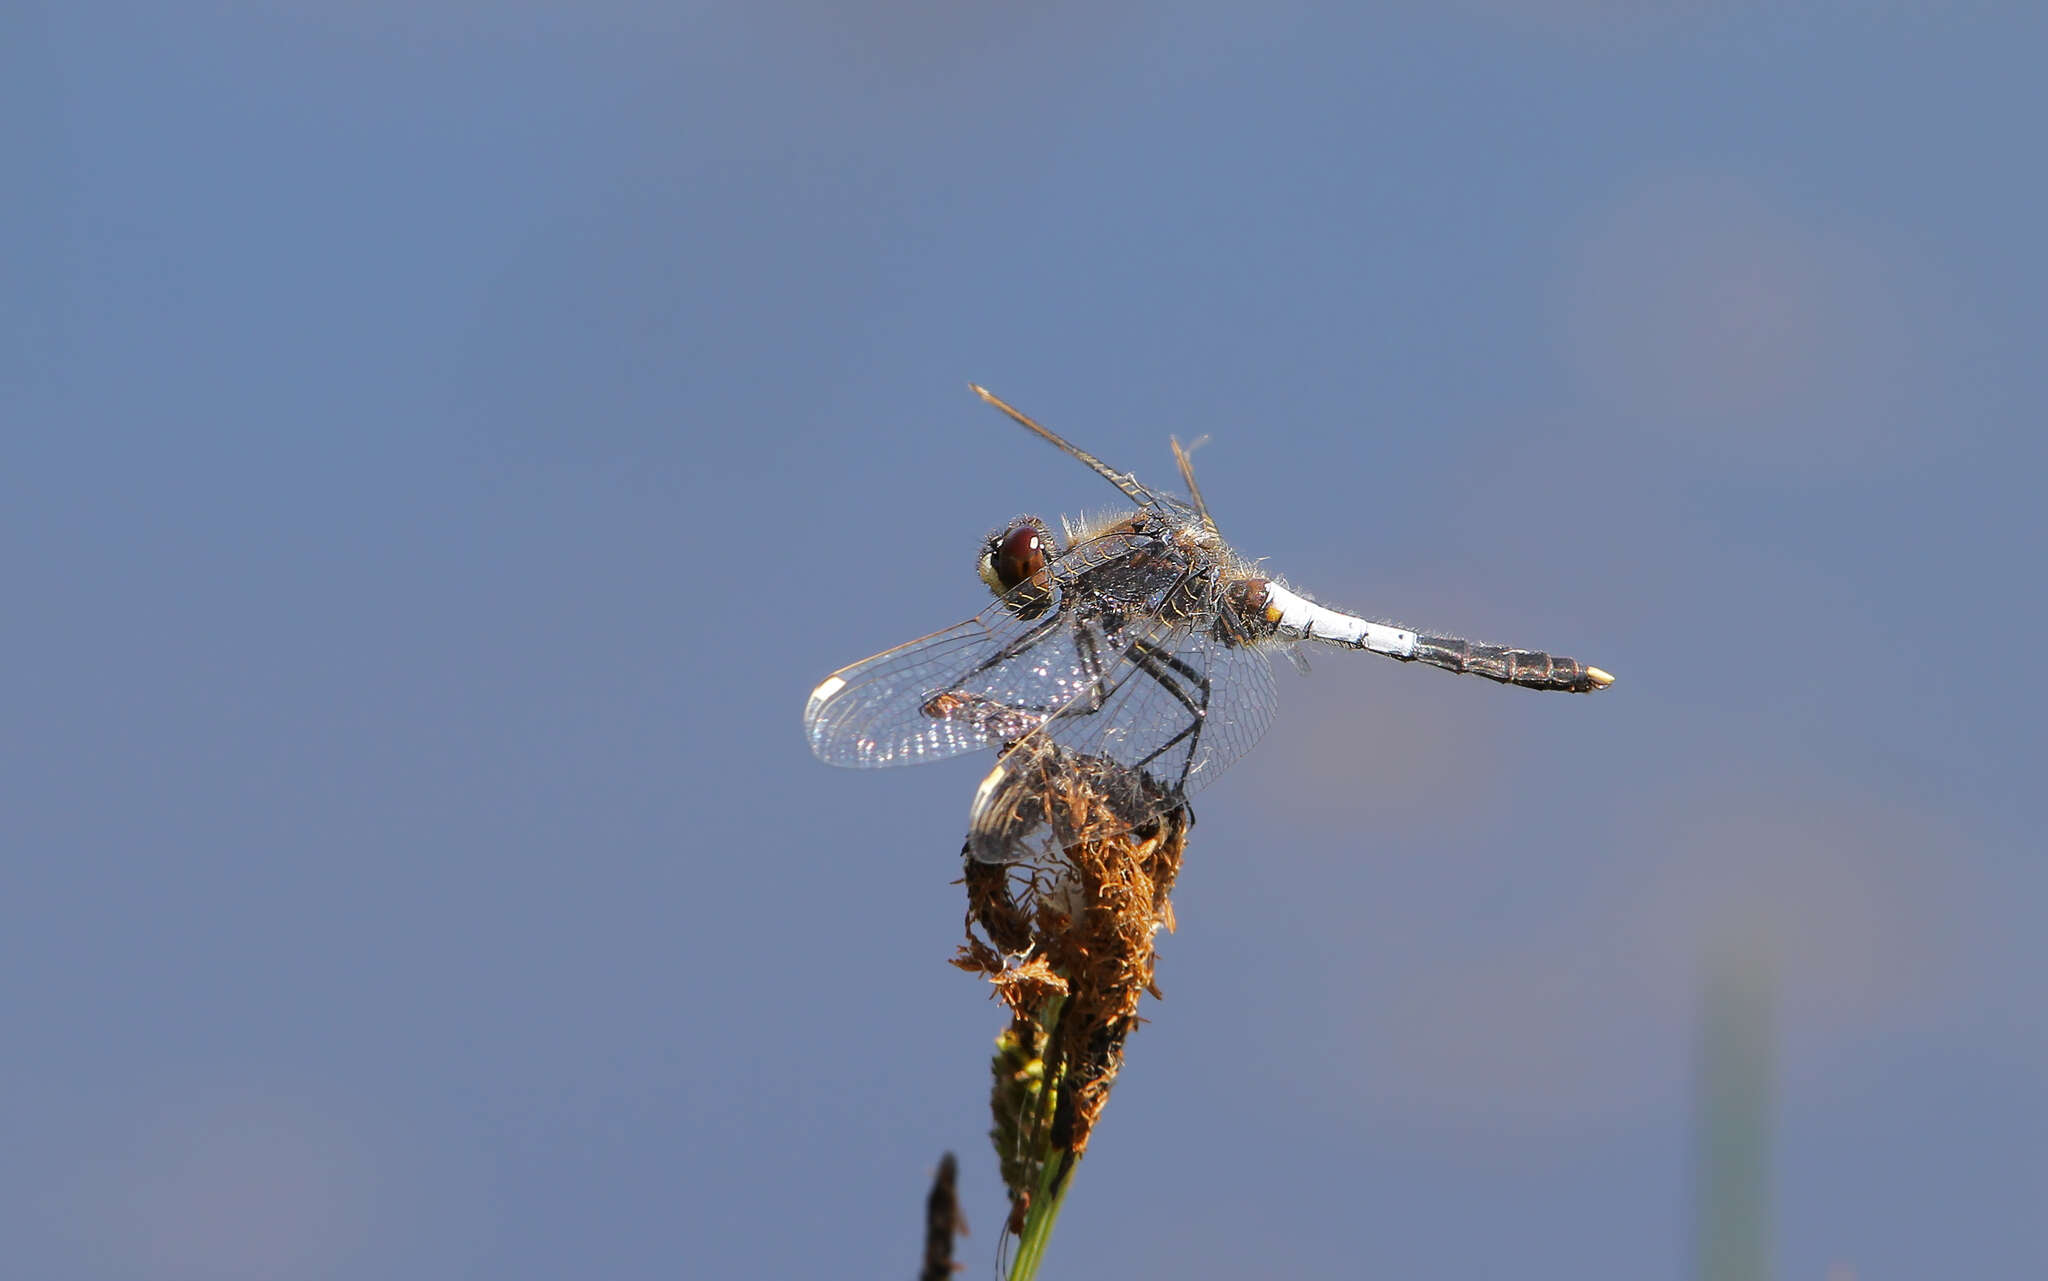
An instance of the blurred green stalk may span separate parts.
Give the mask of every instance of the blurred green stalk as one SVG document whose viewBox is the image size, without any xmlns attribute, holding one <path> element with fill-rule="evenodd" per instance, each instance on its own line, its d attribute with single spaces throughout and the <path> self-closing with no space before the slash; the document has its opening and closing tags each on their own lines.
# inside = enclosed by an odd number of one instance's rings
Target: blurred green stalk
<svg viewBox="0 0 2048 1281">
<path fill-rule="evenodd" d="M 1696 1069 L 1694 1183 L 1694 1281 L 1767 1281 L 1770 1276 L 1771 1149 L 1774 1089 L 1775 968 L 1757 949 L 1746 956 L 1727 950 L 1709 959 L 1700 1008 Z"/>
<path fill-rule="evenodd" d="M 1040 1178 L 1019 1239 L 1018 1251 L 1008 1275 L 1009 1281 L 1028 1281 L 1035 1276 L 1051 1236 L 1054 1225 L 1072 1179 L 1060 1179 L 1060 1173 L 1065 1167 L 1065 1154 L 1048 1151 Z M 1058 1182 L 1058 1191 L 1052 1190 Z"/>
</svg>

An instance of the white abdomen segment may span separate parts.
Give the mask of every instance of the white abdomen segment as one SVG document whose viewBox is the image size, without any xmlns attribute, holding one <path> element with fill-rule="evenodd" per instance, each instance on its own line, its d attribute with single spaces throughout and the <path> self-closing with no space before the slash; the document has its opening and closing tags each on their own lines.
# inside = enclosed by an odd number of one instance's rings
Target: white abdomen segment
<svg viewBox="0 0 2048 1281">
<path fill-rule="evenodd" d="M 1362 649 L 1398 658 L 1413 657 L 1417 635 L 1409 630 L 1373 622 L 1317 604 L 1275 583 L 1268 582 L 1266 589 L 1266 613 L 1268 621 L 1275 624 L 1284 638 L 1310 640 Z"/>
</svg>

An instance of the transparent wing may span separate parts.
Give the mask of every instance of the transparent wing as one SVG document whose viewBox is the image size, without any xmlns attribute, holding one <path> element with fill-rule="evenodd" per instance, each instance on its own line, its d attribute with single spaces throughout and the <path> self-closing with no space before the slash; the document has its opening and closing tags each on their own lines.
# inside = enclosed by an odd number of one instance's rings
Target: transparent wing
<svg viewBox="0 0 2048 1281">
<path fill-rule="evenodd" d="M 1255 745 L 1274 719 L 1278 693 L 1269 661 L 1229 606 L 1213 593 L 1178 621 L 1172 600 L 1089 643 L 1113 654 L 1095 688 L 1084 692 L 1007 750 L 978 790 L 970 817 L 969 849 L 980 862 L 1009 862 L 1040 858 L 1084 840 L 1101 840 L 1147 824 L 1217 777 Z M 1082 618 L 1075 629 L 1085 635 L 1094 624 Z"/>
<path fill-rule="evenodd" d="M 1158 549 L 1157 537 L 1112 532 L 1076 545 L 976 617 L 841 669 L 821 683 L 810 697 L 803 720 L 814 755 L 832 765 L 868 767 L 924 763 L 1021 739 L 1061 709 L 1101 688 L 1110 656 L 1094 644 L 1093 630 L 1078 628 L 1077 593 L 1107 572 L 1134 590 L 1152 577 L 1172 573 L 1170 566 L 1136 564 Z"/>
</svg>

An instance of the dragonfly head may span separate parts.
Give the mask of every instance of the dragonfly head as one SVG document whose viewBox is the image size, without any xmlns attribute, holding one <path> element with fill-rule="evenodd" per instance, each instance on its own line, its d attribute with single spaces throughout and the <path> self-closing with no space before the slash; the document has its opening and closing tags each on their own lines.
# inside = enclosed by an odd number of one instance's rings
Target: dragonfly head
<svg viewBox="0 0 2048 1281">
<path fill-rule="evenodd" d="M 1056 545 L 1046 524 L 1036 516 L 1019 516 L 1000 531 L 991 533 L 984 542 L 977 565 L 979 575 L 995 596 L 1004 596 L 1039 573 L 1056 553 Z"/>
</svg>

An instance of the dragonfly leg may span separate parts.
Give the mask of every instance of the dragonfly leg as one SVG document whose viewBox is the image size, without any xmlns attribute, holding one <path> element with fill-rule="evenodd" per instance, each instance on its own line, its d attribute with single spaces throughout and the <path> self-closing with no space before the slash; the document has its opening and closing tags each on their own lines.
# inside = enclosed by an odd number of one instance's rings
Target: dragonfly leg
<svg viewBox="0 0 2048 1281">
<path fill-rule="evenodd" d="M 1189 740 L 1177 787 L 1184 788 L 1199 751 L 1201 733 L 1205 725 L 1212 689 L 1207 676 L 1174 654 L 1139 640 L 1127 650 L 1136 668 L 1162 687 L 1188 710 L 1190 717 L 1187 727 L 1135 764 L 1141 770 L 1185 740 Z M 1172 674 L 1181 676 L 1200 694 L 1199 701 L 1175 681 Z"/>
</svg>

